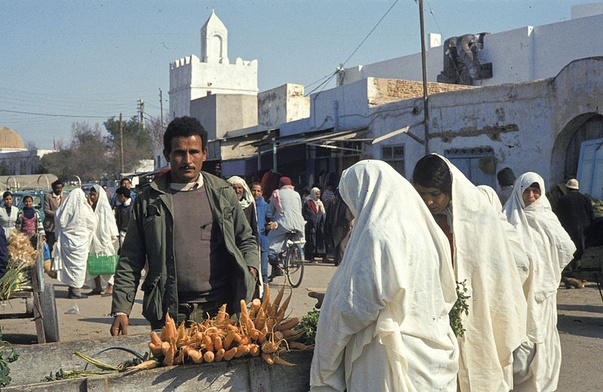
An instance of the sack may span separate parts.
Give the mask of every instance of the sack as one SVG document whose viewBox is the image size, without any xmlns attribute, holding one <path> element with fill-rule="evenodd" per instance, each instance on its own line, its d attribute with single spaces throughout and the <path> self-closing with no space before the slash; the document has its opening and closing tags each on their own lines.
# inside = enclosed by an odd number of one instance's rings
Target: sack
<svg viewBox="0 0 603 392">
<path fill-rule="evenodd" d="M 115 255 L 108 256 L 104 255 L 89 255 L 87 260 L 87 264 L 88 274 L 92 276 L 105 275 L 111 275 L 115 273 L 115 269 L 119 256 Z"/>
</svg>

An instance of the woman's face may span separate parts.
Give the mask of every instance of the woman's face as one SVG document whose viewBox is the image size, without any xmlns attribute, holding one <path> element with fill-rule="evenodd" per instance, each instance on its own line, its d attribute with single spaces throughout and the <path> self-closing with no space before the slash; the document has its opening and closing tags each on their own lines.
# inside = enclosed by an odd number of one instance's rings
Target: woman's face
<svg viewBox="0 0 603 392">
<path fill-rule="evenodd" d="M 233 184 L 233 189 L 234 189 L 236 194 L 239 201 L 242 200 L 244 193 L 244 189 L 242 185 L 240 184 Z"/>
<path fill-rule="evenodd" d="M 419 184 L 414 184 L 415 188 L 425 203 L 432 215 L 442 214 L 443 212 L 450 202 L 450 197 L 441 191 L 437 188 L 431 187 L 425 187 Z"/>
<path fill-rule="evenodd" d="M 12 195 L 8 195 L 3 199 L 5 208 L 6 207 L 11 207 L 12 205 L 13 199 Z"/>
<path fill-rule="evenodd" d="M 523 192 L 522 197 L 525 207 L 527 207 L 535 202 L 535 201 L 539 199 L 541 195 L 541 191 L 538 187 L 533 184 L 532 184 Z"/>
<path fill-rule="evenodd" d="M 98 200 L 98 196 L 99 196 L 97 192 L 95 191 L 90 191 L 89 194 L 89 200 L 90 200 L 92 204 L 96 204 Z"/>
<path fill-rule="evenodd" d="M 33 199 L 31 197 L 27 197 L 23 199 L 23 203 L 25 208 L 31 208 L 33 204 Z"/>
</svg>

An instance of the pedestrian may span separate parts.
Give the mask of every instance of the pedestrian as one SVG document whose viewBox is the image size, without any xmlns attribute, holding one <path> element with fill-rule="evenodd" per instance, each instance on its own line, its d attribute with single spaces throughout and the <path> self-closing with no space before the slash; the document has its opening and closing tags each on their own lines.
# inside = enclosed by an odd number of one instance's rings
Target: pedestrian
<svg viewBox="0 0 603 392">
<path fill-rule="evenodd" d="M 279 256 L 285 249 L 286 241 L 289 235 L 296 241 L 305 241 L 304 232 L 305 221 L 302 215 L 302 207 L 300 195 L 295 190 L 289 177 L 282 176 L 279 180 L 279 189 L 274 190 L 271 197 L 268 209 L 268 215 L 271 221 L 268 226 L 268 259 L 269 263 L 272 267 L 272 271 L 269 277 L 269 281 L 273 280 L 275 277 L 283 275 L 280 265 Z"/>
<path fill-rule="evenodd" d="M 58 208 L 64 199 L 63 190 L 64 185 L 61 179 L 56 179 L 51 185 L 52 191 L 44 196 L 44 219 L 43 224 L 47 242 L 52 252 L 56 240 L 55 233 L 55 213 Z"/>
<path fill-rule="evenodd" d="M 233 187 L 240 205 L 244 212 L 249 224 L 252 229 L 253 234 L 258 241 L 258 221 L 255 203 L 255 200 L 247 184 L 244 179 L 238 176 L 232 176 L 227 181 Z"/>
<path fill-rule="evenodd" d="M 568 233 L 576 247 L 576 251 L 573 256 L 572 260 L 566 269 L 570 272 L 579 270 L 581 266 L 581 261 L 582 255 L 586 247 L 586 240 L 589 230 L 594 219 L 594 212 L 591 200 L 579 191 L 579 182 L 575 179 L 571 179 L 566 182 L 567 193 L 560 198 L 557 202 L 556 212 L 560 222 L 563 227 Z"/>
<path fill-rule="evenodd" d="M 19 210 L 17 207 L 13 206 L 13 194 L 9 191 L 5 191 L 3 194 L 3 200 L 4 204 L 0 209 L 0 226 L 4 229 L 5 235 L 7 239 L 9 238 L 11 233 L 15 227 Z"/>
<path fill-rule="evenodd" d="M 326 216 L 326 210 L 320 198 L 321 192 L 319 188 L 315 187 L 310 190 L 309 196 L 304 203 L 302 209 L 302 215 L 306 222 L 305 231 L 306 242 L 304 251 L 306 258 L 306 260 L 313 261 L 315 257 L 323 256 L 326 260 L 326 251 L 324 237 L 324 228 Z"/>
<path fill-rule="evenodd" d="M 261 267 L 262 281 L 264 285 L 264 291 L 262 294 L 262 298 L 265 293 L 265 287 L 268 283 L 268 275 L 269 271 L 268 264 L 268 243 L 267 230 L 266 226 L 268 222 L 267 221 L 268 204 L 263 196 L 263 189 L 261 183 L 255 182 L 251 184 L 250 189 L 255 201 L 255 204 L 257 212 L 257 220 L 259 239 L 261 263 Z"/>
<path fill-rule="evenodd" d="M 23 196 L 23 209 L 18 212 L 15 224 L 15 229 L 24 234 L 31 240 L 33 246 L 35 250 L 37 246 L 37 239 L 34 234 L 39 234 L 44 237 L 44 232 L 43 221 L 41 215 L 33 206 L 33 197 L 28 194 Z"/>
<path fill-rule="evenodd" d="M 311 369 L 310 391 L 457 391 L 458 345 L 450 324 L 448 315 L 456 300 L 455 283 L 447 240 L 410 183 L 383 161 L 360 161 L 342 173 L 339 188 L 340 194 L 355 216 L 355 224 L 342 264 L 335 272 L 329 284 L 321 308 Z"/>
<path fill-rule="evenodd" d="M 527 338 L 516 351 L 514 357 L 514 391 L 556 391 L 561 363 L 561 346 L 557 326 L 557 302 L 556 295 L 563 268 L 569 263 L 576 248 L 570 237 L 561 225 L 557 217 L 552 211 L 550 202 L 544 194 L 545 184 L 541 176 L 533 172 L 528 172 L 523 174 L 516 180 L 513 193 L 504 208 L 508 221 L 516 227 L 527 251 L 532 257 L 534 265 L 531 269 L 527 314 Z"/>
<path fill-rule="evenodd" d="M 71 191 L 55 212 L 55 228 L 56 242 L 52 253 L 54 262 L 53 269 L 57 271 L 58 280 L 68 285 L 68 297 L 73 299 L 86 298 L 85 294 L 80 292 L 86 280 L 87 272 L 87 262 L 90 246 L 97 221 L 95 214 L 88 202 L 83 189 L 77 188 Z"/>
<path fill-rule="evenodd" d="M 115 209 L 115 218 L 118 229 L 119 235 L 119 243 L 118 254 L 120 254 L 123 243 L 126 235 L 132 212 L 133 203 L 132 202 L 130 189 L 124 186 L 120 186 L 115 192 L 117 200 L 119 203 Z"/>
<path fill-rule="evenodd" d="M 506 166 L 497 173 L 497 179 L 500 189 L 498 193 L 499 198 L 502 205 L 504 206 L 507 201 L 510 197 L 513 192 L 513 186 L 515 179 L 515 175 L 512 169 Z"/>
<path fill-rule="evenodd" d="M 108 199 L 104 197 L 105 193 L 99 185 L 94 185 L 89 192 L 89 201 L 95 214 L 97 223 L 92 238 L 90 246 L 89 256 L 94 257 L 116 256 L 115 243 L 118 239 L 119 234 L 115 218 Z M 86 295 L 103 295 L 103 288 L 102 284 L 103 276 L 99 275 L 94 277 L 94 288 Z M 112 295 L 113 279 L 113 275 L 108 275 L 103 277 L 107 280 L 107 296 Z"/>
<path fill-rule="evenodd" d="M 508 391 L 513 389 L 513 351 L 524 341 L 526 328 L 526 303 L 519 275 L 500 214 L 494 210 L 481 191 L 474 185 L 448 160 L 438 154 L 428 154 L 418 161 L 413 172 L 413 184 L 440 227 L 449 240 L 455 277 L 458 284 L 466 286 L 468 299 L 468 314 L 463 314 L 461 320 L 465 335 L 459 338 L 460 355 L 458 379 L 460 392 L 475 391 Z"/>
<path fill-rule="evenodd" d="M 333 197 L 326 207 L 327 211 L 325 225 L 325 239 L 328 244 L 328 247 L 333 249 L 334 263 L 337 267 L 341 263 L 349 238 L 352 228 L 354 218 L 350 210 L 340 196 L 338 188 L 336 189 Z"/>
<path fill-rule="evenodd" d="M 201 170 L 208 153 L 208 134 L 196 118 L 178 117 L 171 121 L 164 134 L 164 155 L 172 169 L 152 182 L 141 187 L 134 202 L 131 220 L 116 269 L 111 311 L 114 318 L 110 331 L 113 336 L 127 334 L 128 316 L 132 308 L 143 268 L 148 261 L 148 270 L 142 288 L 144 292 L 142 313 L 154 329 L 163 327 L 167 313 L 179 323 L 189 320 L 200 322 L 216 315 L 219 308 L 225 303 L 230 314 L 239 313 L 241 299 L 251 302 L 255 295 L 259 296 L 258 287 L 259 256 L 257 243 L 242 209 L 231 186 L 225 181 Z"/>
</svg>

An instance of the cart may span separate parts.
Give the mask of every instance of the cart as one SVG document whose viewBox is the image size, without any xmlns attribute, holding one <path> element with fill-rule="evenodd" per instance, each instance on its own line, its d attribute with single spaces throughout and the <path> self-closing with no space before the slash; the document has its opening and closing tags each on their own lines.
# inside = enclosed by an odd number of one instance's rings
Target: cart
<svg viewBox="0 0 603 392">
<path fill-rule="evenodd" d="M 6 300 L 16 300 L 23 299 L 25 302 L 25 313 L 17 314 L 12 313 L 8 314 L 1 314 L 0 319 L 13 318 L 32 318 L 35 323 L 38 343 L 60 342 L 60 340 L 56 301 L 54 293 L 54 284 L 44 282 L 44 268 L 43 245 L 41 238 L 38 238 L 37 257 L 34 265 L 28 269 L 31 279 L 31 290 L 26 290 L 15 292 Z"/>
</svg>

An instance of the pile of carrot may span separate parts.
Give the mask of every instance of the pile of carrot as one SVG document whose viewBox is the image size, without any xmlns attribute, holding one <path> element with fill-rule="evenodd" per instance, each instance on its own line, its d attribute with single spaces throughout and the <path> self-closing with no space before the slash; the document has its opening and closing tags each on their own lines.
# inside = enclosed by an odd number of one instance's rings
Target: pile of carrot
<svg viewBox="0 0 603 392">
<path fill-rule="evenodd" d="M 186 363 L 195 363 L 227 361 L 246 356 L 261 357 L 269 364 L 280 364 L 292 366 L 292 364 L 280 358 L 281 353 L 292 350 L 306 350 L 312 348 L 297 341 L 306 333 L 304 328 L 295 328 L 299 323 L 298 318 L 286 318 L 286 312 L 292 293 L 282 302 L 285 288 L 284 284 L 271 304 L 270 299 L 270 291 L 268 286 L 263 302 L 257 298 L 253 300 L 249 309 L 244 299 L 240 301 L 241 312 L 238 320 L 233 319 L 226 311 L 226 304 L 222 305 L 216 317 L 207 319 L 199 323 L 193 323 L 187 329 L 184 322 L 177 327 L 173 318 L 166 314 L 166 321 L 161 333 L 151 332 L 149 347 L 153 356 L 167 366 L 178 365 Z"/>
</svg>

